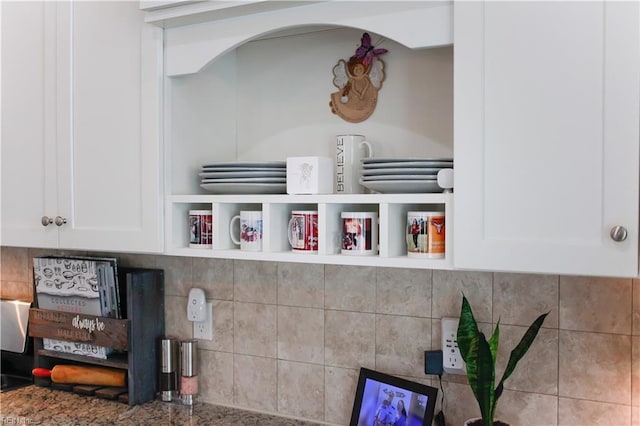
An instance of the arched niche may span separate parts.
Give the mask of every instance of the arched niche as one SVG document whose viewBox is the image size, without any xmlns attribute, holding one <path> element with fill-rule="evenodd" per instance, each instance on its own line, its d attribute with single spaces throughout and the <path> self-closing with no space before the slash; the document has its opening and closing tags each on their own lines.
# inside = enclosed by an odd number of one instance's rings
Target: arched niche
<svg viewBox="0 0 640 426">
<path fill-rule="evenodd" d="M 218 57 L 249 41 L 279 33 L 290 31 L 307 31 L 311 28 L 351 27 L 378 34 L 412 49 L 446 46 L 452 44 L 452 6 L 450 2 L 417 1 L 403 2 L 321 2 L 273 11 L 166 29 L 165 34 L 165 73 L 168 77 L 197 73 Z"/>
</svg>

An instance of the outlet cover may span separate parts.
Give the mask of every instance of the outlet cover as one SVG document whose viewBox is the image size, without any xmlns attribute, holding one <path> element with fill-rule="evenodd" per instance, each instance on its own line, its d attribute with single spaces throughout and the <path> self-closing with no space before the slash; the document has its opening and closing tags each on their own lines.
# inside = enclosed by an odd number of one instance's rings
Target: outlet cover
<svg viewBox="0 0 640 426">
<path fill-rule="evenodd" d="M 205 310 L 206 312 L 206 317 L 204 321 L 193 321 L 193 338 L 201 340 L 213 340 L 213 302 L 207 302 Z"/>
<path fill-rule="evenodd" d="M 457 331 L 459 319 L 457 318 L 442 318 L 441 322 L 442 326 L 442 339 L 443 361 L 443 368 L 445 372 L 451 374 L 466 375 L 466 367 L 460 353 L 457 341 Z"/>
</svg>

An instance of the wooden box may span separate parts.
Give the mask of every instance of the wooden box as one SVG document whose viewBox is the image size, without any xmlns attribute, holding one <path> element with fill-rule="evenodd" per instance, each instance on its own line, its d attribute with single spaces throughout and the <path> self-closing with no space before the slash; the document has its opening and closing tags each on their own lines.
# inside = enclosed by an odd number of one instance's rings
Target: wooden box
<svg viewBox="0 0 640 426">
<path fill-rule="evenodd" d="M 118 319 L 32 308 L 29 315 L 29 335 L 34 337 L 34 361 L 35 367 L 51 368 L 57 364 L 88 364 L 119 369 L 127 370 L 127 384 L 126 395 L 120 395 L 120 400 L 132 405 L 143 403 L 154 399 L 158 390 L 159 352 L 159 340 L 164 334 L 165 327 L 164 316 L 164 275 L 163 270 L 119 267 L 118 275 L 121 291 L 121 303 L 124 319 Z M 48 350 L 43 349 L 42 338 L 51 338 L 109 347 L 119 351 L 105 360 L 79 355 Z M 117 396 L 117 394 L 102 391 L 102 397 Z M 78 387 L 78 393 L 86 392 L 86 387 Z"/>
</svg>

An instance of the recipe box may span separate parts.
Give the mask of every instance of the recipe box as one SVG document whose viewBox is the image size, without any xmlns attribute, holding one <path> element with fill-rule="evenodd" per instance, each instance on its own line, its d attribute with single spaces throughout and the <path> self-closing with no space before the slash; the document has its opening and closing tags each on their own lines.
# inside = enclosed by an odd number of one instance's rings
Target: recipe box
<svg viewBox="0 0 640 426">
<path fill-rule="evenodd" d="M 286 161 L 286 172 L 287 194 L 329 194 L 333 193 L 333 174 L 334 170 L 333 159 L 326 157 L 288 157 Z"/>
</svg>

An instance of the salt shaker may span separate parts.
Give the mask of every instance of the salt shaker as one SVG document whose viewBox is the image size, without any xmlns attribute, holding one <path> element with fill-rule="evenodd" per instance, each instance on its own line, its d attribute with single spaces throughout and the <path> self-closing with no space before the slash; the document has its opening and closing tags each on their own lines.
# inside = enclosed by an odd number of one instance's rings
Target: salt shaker
<svg viewBox="0 0 640 426">
<path fill-rule="evenodd" d="M 181 382 L 180 391 L 182 404 L 190 406 L 194 404 L 198 391 L 197 360 L 197 340 L 187 340 L 182 342 L 181 347 Z"/>
</svg>

